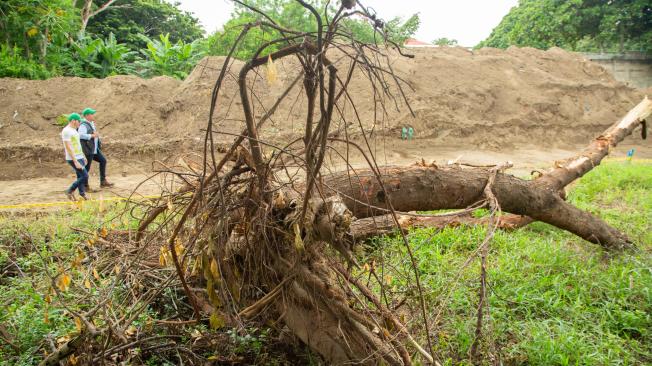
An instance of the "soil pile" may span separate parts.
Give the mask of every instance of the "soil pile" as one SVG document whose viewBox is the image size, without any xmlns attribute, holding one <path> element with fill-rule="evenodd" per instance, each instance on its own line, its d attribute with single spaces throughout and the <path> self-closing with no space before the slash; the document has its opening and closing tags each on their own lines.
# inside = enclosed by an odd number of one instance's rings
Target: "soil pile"
<svg viewBox="0 0 652 366">
<path fill-rule="evenodd" d="M 415 115 L 401 102 L 397 89 L 392 90 L 399 103 L 387 99 L 381 103 L 366 74 L 354 73 L 349 91 L 356 103 L 356 111 L 347 102 L 342 108 L 343 118 L 337 118 L 332 122 L 341 129 L 348 125 L 351 131 L 359 130 L 356 112 L 364 129 L 376 135 L 399 139 L 402 126 L 413 126 L 417 139 L 423 139 L 439 146 L 463 146 L 467 148 L 500 149 L 528 146 L 557 147 L 583 143 L 619 118 L 642 98 L 644 92 L 618 82 L 602 67 L 584 59 L 579 55 L 554 48 L 547 51 L 525 48 L 467 50 L 462 48 L 437 48 L 410 50 L 416 57 L 412 59 L 391 55 L 389 59 L 392 69 L 407 82 L 403 89 Z M 224 57 L 208 57 L 202 60 L 186 80 L 180 81 L 165 77 L 146 80 L 131 76 L 118 76 L 105 79 L 57 78 L 44 81 L 0 79 L 0 163 L 30 161 L 36 157 L 45 161 L 60 161 L 59 126 L 55 124 L 57 116 L 91 106 L 98 110 L 99 127 L 107 149 L 124 154 L 201 148 L 207 122 L 212 89 L 224 61 Z M 243 128 L 240 99 L 237 86 L 238 71 L 244 63 L 236 60 L 227 76 L 227 82 L 220 92 L 220 106 L 214 119 L 217 141 L 227 143 Z M 306 108 L 305 98 L 299 96 L 303 85 L 300 81 L 262 132 L 263 137 L 277 141 L 286 141 L 300 135 Z M 277 60 L 278 81 L 271 85 L 266 82 L 263 69 L 249 74 L 249 83 L 256 83 L 256 93 L 252 97 L 255 116 L 259 118 L 292 82 L 298 73 L 295 60 Z M 341 79 L 345 79 L 350 60 L 334 54 L 327 56 L 335 62 Z"/>
</svg>

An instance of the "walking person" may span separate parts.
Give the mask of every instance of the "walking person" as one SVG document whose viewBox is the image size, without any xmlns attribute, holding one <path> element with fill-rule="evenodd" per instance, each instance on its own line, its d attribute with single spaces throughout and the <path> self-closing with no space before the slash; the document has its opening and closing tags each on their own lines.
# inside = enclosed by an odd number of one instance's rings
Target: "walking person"
<svg viewBox="0 0 652 366">
<path fill-rule="evenodd" d="M 85 187 L 87 184 L 88 174 L 85 168 L 86 162 L 80 141 L 80 137 L 77 129 L 80 127 L 81 117 L 78 113 L 73 113 L 68 116 L 68 123 L 61 132 L 61 135 L 64 147 L 66 160 L 72 167 L 75 171 L 77 179 L 72 184 L 65 192 L 66 195 L 70 200 L 75 201 L 74 191 L 78 190 L 80 195 L 83 199 L 87 199 L 85 192 Z"/>
<path fill-rule="evenodd" d="M 81 141 L 84 154 L 87 160 L 86 171 L 90 172 L 91 165 L 92 161 L 96 161 L 99 163 L 100 177 L 100 187 L 104 188 L 114 186 L 106 178 L 106 169 L 107 161 L 102 153 L 101 146 L 101 141 L 95 122 L 95 110 L 91 108 L 85 108 L 82 112 L 83 117 L 78 131 L 80 136 Z M 86 189 L 90 191 L 90 188 L 87 181 Z"/>
</svg>

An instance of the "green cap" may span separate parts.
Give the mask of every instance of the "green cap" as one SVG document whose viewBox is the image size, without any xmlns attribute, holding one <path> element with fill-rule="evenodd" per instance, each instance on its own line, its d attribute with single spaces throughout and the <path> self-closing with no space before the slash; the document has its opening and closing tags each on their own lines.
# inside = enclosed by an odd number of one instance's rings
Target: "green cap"
<svg viewBox="0 0 652 366">
<path fill-rule="evenodd" d="M 77 113 L 71 113 L 68 117 L 68 121 L 76 120 L 79 121 L 81 120 L 81 116 Z"/>
<path fill-rule="evenodd" d="M 93 114 L 97 113 L 95 112 L 97 111 L 91 108 L 86 108 L 82 111 L 82 115 L 84 115 L 84 116 L 86 115 Z"/>
</svg>

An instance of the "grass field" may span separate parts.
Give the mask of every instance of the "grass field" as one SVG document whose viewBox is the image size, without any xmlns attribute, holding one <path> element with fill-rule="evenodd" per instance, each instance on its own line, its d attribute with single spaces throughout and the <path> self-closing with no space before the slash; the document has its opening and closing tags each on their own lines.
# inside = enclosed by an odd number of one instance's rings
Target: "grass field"
<svg viewBox="0 0 652 366">
<path fill-rule="evenodd" d="M 514 232 L 498 232 L 491 244 L 488 260 L 489 305 L 490 317 L 484 324 L 483 356 L 491 355 L 506 365 L 637 365 L 652 364 L 652 164 L 648 162 L 612 162 L 601 165 L 570 188 L 569 200 L 580 208 L 591 211 L 629 235 L 638 246 L 637 250 L 620 253 L 609 253 L 572 235 L 542 223 L 535 223 Z M 97 206 L 87 205 L 84 209 L 25 215 L 6 214 L 0 217 L 0 365 L 31 365 L 42 359 L 43 350 L 49 350 L 47 338 L 55 339 L 75 331 L 75 324 L 65 310 L 44 301 L 50 284 L 43 272 L 45 266 L 53 272 L 63 262 L 72 260 L 84 236 L 70 229 L 72 225 L 92 232 L 111 223 L 119 229 L 136 224 L 120 218 L 109 220 L 111 210 L 100 219 Z M 412 230 L 409 239 L 416 256 L 433 332 L 436 354 L 447 364 L 467 364 L 469 348 L 474 338 L 478 292 L 479 260 L 474 260 L 467 267 L 463 265 L 484 237 L 485 229 L 481 227 L 460 227 L 437 232 L 429 229 Z M 359 261 L 382 266 L 388 292 L 396 297 L 414 297 L 415 289 L 405 278 L 410 269 L 408 255 L 397 237 L 383 237 L 372 241 Z M 419 313 L 409 302 L 396 313 Z M 44 315 L 48 307 L 47 324 Z"/>
</svg>

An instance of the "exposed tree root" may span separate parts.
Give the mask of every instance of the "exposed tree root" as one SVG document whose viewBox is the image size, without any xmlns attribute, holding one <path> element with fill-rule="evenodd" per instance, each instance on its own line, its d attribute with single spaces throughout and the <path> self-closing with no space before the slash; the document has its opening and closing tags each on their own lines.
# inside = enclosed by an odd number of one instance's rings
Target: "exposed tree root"
<svg viewBox="0 0 652 366">
<path fill-rule="evenodd" d="M 326 19 L 308 3 L 298 0 L 317 22 L 317 32 L 306 33 L 284 28 L 268 17 L 244 27 L 243 34 L 256 27 L 277 31 L 282 37 L 262 46 L 236 74 L 230 72 L 231 58 L 227 57 L 215 87 L 210 116 L 219 105 L 218 92 L 226 74 L 237 79 L 245 129 L 222 159 L 215 160 L 211 118 L 205 139 L 204 170 L 198 180 L 169 195 L 169 201 L 154 207 L 140 225 L 139 240 L 159 214 L 169 210 L 172 222 L 167 226 L 167 248 L 174 254 L 179 246 L 184 248 L 172 257 L 179 276 L 184 279 L 195 265 L 201 274 L 194 280 L 207 288 L 208 302 L 214 307 L 210 322 L 217 325 L 221 320 L 260 317 L 288 327 L 295 335 L 332 364 L 371 364 L 410 365 L 413 358 L 436 364 L 416 261 L 403 231 L 399 231 L 411 260 L 413 284 L 419 300 L 420 314 L 411 316 L 412 329 L 394 315 L 381 299 L 382 281 L 363 286 L 351 269 L 359 265 L 350 250 L 358 240 L 399 228 L 479 223 L 469 213 L 476 207 L 491 207 L 490 226 L 519 227 L 533 220 L 544 221 L 611 250 L 633 245 L 627 237 L 597 217 L 564 201 L 560 190 L 598 164 L 607 153 L 650 114 L 652 106 L 647 98 L 623 119 L 590 144 L 585 151 L 531 182 L 488 168 L 439 167 L 426 165 L 378 167 L 361 123 L 358 118 L 365 149 L 350 141 L 331 138 L 334 120 L 349 125 L 342 111 L 345 104 L 355 109 L 355 99 L 347 89 L 354 70 L 365 74 L 381 109 L 401 103 L 407 104 L 399 78 L 393 73 L 387 55 L 378 47 L 359 43 L 339 29 L 339 21 L 355 14 L 366 17 L 384 34 L 383 23 L 359 4 L 357 12 L 348 12 L 344 4 Z M 295 56 L 301 65 L 303 88 L 300 95 L 307 105 L 303 138 L 283 147 L 260 140 L 258 131 L 273 111 L 256 122 L 254 89 L 248 76 L 272 60 Z M 325 175 L 322 168 L 328 145 L 336 140 L 361 151 L 369 167 Z M 462 213 L 436 217 L 417 216 L 406 212 L 462 208 Z M 279 44 L 277 52 L 265 53 L 270 44 Z M 513 215 L 494 217 L 498 208 Z M 337 58 L 328 59 L 330 49 L 337 49 Z M 243 6 L 263 16 L 261 11 L 241 2 Z M 342 80 L 339 68 L 348 71 Z M 421 329 L 421 334 L 410 334 L 414 329 Z M 194 295 L 184 286 L 191 301 Z M 399 91 L 390 92 L 390 84 Z"/>
</svg>

